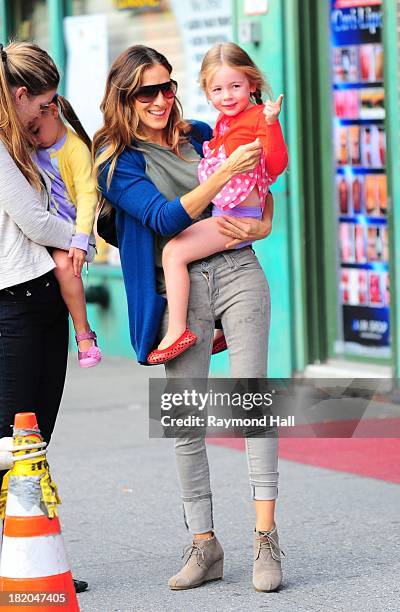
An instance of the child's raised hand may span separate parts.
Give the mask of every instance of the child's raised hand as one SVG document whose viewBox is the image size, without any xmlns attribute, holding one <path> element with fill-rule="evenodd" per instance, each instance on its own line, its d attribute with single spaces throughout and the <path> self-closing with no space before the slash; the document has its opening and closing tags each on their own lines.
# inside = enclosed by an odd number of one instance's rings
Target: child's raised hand
<svg viewBox="0 0 400 612">
<path fill-rule="evenodd" d="M 81 275 L 82 268 L 86 258 L 86 251 L 72 246 L 69 250 L 68 257 L 72 259 L 74 273 L 76 277 L 80 277 Z"/>
<path fill-rule="evenodd" d="M 265 102 L 265 107 L 263 111 L 265 119 L 267 124 L 271 124 L 275 123 L 278 119 L 281 109 L 284 96 L 281 94 L 275 102 L 270 100 Z"/>
</svg>

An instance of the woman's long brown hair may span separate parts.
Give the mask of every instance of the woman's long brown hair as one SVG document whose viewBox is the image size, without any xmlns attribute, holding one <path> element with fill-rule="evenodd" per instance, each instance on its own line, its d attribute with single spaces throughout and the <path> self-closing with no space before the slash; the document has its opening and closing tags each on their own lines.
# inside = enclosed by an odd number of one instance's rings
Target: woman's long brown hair
<svg viewBox="0 0 400 612">
<path fill-rule="evenodd" d="M 28 96 L 40 95 L 58 87 L 60 77 L 56 66 L 48 53 L 36 45 L 28 42 L 12 42 L 2 50 L 0 60 L 0 138 L 22 173 L 33 187 L 39 190 L 41 186 L 39 172 L 31 157 L 33 142 L 30 133 L 20 120 L 16 111 L 11 88 L 26 87 Z"/>
<path fill-rule="evenodd" d="M 98 174 L 101 167 L 110 162 L 106 185 L 110 185 L 118 158 L 125 148 L 148 139 L 140 133 L 139 118 L 134 106 L 135 94 L 141 85 L 142 77 L 145 71 L 155 65 L 163 65 L 171 75 L 172 68 L 165 56 L 153 49 L 142 45 L 134 45 L 119 55 L 112 65 L 107 79 L 105 93 L 101 106 L 104 122 L 103 127 L 96 132 L 93 139 L 94 172 Z M 186 140 L 185 136 L 190 128 L 189 124 L 182 119 L 182 110 L 179 101 L 175 98 L 166 128 L 166 142 L 178 156 L 180 156 L 179 145 Z"/>
</svg>

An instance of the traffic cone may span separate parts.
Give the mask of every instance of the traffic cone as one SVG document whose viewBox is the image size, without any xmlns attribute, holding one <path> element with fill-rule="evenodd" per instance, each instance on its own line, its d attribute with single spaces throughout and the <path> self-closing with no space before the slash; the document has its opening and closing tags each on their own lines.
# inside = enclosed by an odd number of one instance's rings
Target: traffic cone
<svg viewBox="0 0 400 612">
<path fill-rule="evenodd" d="M 3 604 L 0 609 L 6 612 L 35 612 L 54 612 L 60 610 L 71 612 L 79 612 L 73 581 L 66 557 L 64 544 L 57 512 L 57 506 L 60 502 L 57 491 L 56 485 L 52 482 L 46 457 L 45 443 L 40 434 L 35 413 L 20 413 L 15 416 L 12 448 L 14 464 L 3 480 L 2 494 L 3 504 L 6 496 L 3 541 L 0 564 L 0 591 Z M 4 599 L 6 592 L 8 599 Z"/>
<path fill-rule="evenodd" d="M 5 437 L 0 439 L 0 471 L 9 470 L 13 466 L 14 462 L 12 453 L 9 449 L 13 446 L 13 438 Z M 3 488 L 0 494 L 0 559 L 1 557 L 2 544 L 3 534 L 3 518 L 4 512 L 2 512 L 2 507 L 5 511 L 6 492 L 6 488 L 3 492 Z"/>
</svg>

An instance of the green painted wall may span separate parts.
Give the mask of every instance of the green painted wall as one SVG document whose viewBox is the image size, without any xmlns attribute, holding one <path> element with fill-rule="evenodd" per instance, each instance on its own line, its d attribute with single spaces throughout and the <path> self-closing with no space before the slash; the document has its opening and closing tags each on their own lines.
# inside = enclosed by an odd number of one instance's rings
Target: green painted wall
<svg viewBox="0 0 400 612">
<path fill-rule="evenodd" d="M 255 245 L 255 249 L 268 279 L 270 285 L 272 310 L 269 355 L 269 375 L 278 377 L 291 376 L 293 368 L 294 342 L 293 331 L 291 281 L 290 271 L 292 255 L 290 237 L 291 220 L 289 210 L 288 183 L 290 171 L 280 177 L 271 189 L 275 202 L 275 212 L 272 233 L 267 239 Z M 243 44 L 238 38 L 238 27 L 234 31 L 235 39 L 249 54 L 266 76 L 272 88 L 275 99 L 281 93 L 286 94 L 281 120 L 287 139 L 288 96 L 285 84 L 285 30 L 284 3 L 280 0 L 270 0 L 268 14 L 247 17 L 243 13 L 243 0 L 234 0 L 233 11 L 236 26 L 242 21 L 249 21 L 259 22 L 261 29 L 261 43 Z"/>
<path fill-rule="evenodd" d="M 383 31 L 385 50 L 385 81 L 386 91 L 385 95 L 387 152 L 388 166 L 387 170 L 389 199 L 390 205 L 388 211 L 390 246 L 391 311 L 391 326 L 393 357 L 393 374 L 396 378 L 400 378 L 400 268 L 399 264 L 400 258 L 400 128 L 399 110 L 400 102 L 399 58 L 398 9 L 397 4 L 392 0 L 384 0 L 384 27 Z"/>
<path fill-rule="evenodd" d="M 65 64 L 65 49 L 64 44 L 63 23 L 65 6 L 64 5 L 64 0 L 47 0 L 49 22 L 50 40 L 51 54 L 60 71 L 63 73 Z"/>
<path fill-rule="evenodd" d="M 0 34 L 1 38 L 0 42 L 4 45 L 7 44 L 10 31 L 10 16 L 8 0 L 0 0 Z"/>
<path fill-rule="evenodd" d="M 300 69 L 299 50 L 301 42 L 301 25 L 298 0 L 284 0 L 283 5 L 284 31 L 285 108 L 285 123 L 290 162 L 287 176 L 288 186 L 288 247 L 290 251 L 290 276 L 292 336 L 292 371 L 297 372 L 302 372 L 308 362 L 306 341 L 307 331 L 306 300 L 306 281 L 304 255 L 305 233 L 305 210 L 303 157 L 301 147 L 301 143 L 303 138 L 301 128 L 301 116 L 302 112 L 299 102 L 304 94 L 303 84 L 301 80 Z"/>
</svg>

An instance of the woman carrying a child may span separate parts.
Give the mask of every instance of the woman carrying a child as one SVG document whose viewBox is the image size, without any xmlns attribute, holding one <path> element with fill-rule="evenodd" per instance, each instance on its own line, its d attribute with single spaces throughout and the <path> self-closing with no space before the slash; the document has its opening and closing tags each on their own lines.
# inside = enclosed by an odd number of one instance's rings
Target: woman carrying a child
<svg viewBox="0 0 400 612">
<path fill-rule="evenodd" d="M 104 125 L 94 136 L 95 165 L 100 191 L 116 209 L 116 225 L 129 312 L 131 339 L 140 363 L 165 363 L 167 378 L 207 378 L 214 339 L 215 322 L 220 319 L 228 347 L 232 377 L 249 378 L 266 377 L 270 306 L 267 279 L 249 243 L 268 235 L 272 216 L 272 208 L 267 186 L 287 167 L 287 152 L 278 120 L 282 100 L 261 105 L 262 76 L 248 55 L 233 43 L 225 43 L 216 49 L 202 78 L 207 96 L 221 112 L 215 134 L 204 122 L 184 122 L 176 96 L 176 84 L 171 78 L 172 67 L 163 55 L 152 49 L 138 45 L 129 48 L 116 59 L 110 70 L 102 106 Z M 209 470 L 204 437 L 190 437 L 174 441 L 186 523 L 193 535 L 193 541 L 184 567 L 169 580 L 170 589 L 196 588 L 206 581 L 223 578 L 223 550 L 214 533 Z M 250 481 L 256 512 L 253 585 L 259 591 L 275 590 L 282 579 L 279 543 L 274 515 L 278 476 L 276 438 L 246 438 Z M 241 206 L 237 216 L 222 217 L 214 211 L 211 219 L 206 209 L 225 188 L 228 208 L 233 215 L 235 206 Z M 237 148 L 230 144 L 223 148 L 225 132 L 240 113 L 249 115 L 244 131 L 237 125 Z M 174 273 L 169 274 L 168 307 L 166 311 L 164 270 L 172 262 L 176 261 L 179 284 L 174 286 Z M 235 177 L 253 184 L 241 195 L 231 182 Z M 197 168 L 204 152 L 207 164 L 201 165 L 200 185 Z M 168 326 L 168 312 L 172 307 L 174 314 L 173 326 Z M 190 283 L 186 277 L 188 263 Z"/>
<path fill-rule="evenodd" d="M 74 221 L 58 213 L 52 179 L 35 159 L 34 148 L 38 143 L 39 126 L 50 121 L 56 125 L 61 138 L 65 127 L 58 119 L 57 103 L 57 88 L 61 78 L 53 61 L 45 51 L 31 43 L 12 43 L 4 47 L 0 45 L 0 438 L 12 435 L 14 416 L 18 412 L 35 411 L 39 427 L 46 442 L 50 442 L 64 387 L 68 351 L 68 311 L 60 290 L 62 272 L 58 269 L 58 278 L 53 273 L 56 266 L 52 253 L 59 259 L 58 267 L 64 258 L 64 268 L 69 273 L 74 268 L 76 281 L 81 268 L 80 262 L 90 256 L 90 247 L 82 240 L 79 244 L 73 242 L 76 235 Z M 84 225 L 89 236 L 97 200 L 95 186 L 91 178 L 90 150 L 74 135 L 71 135 L 77 149 L 86 148 L 89 183 L 83 181 L 76 194 L 79 195 L 85 182 L 87 200 L 90 200 L 91 211 Z M 90 328 L 81 331 L 91 336 L 88 345 L 78 347 L 82 353 L 96 353 L 95 338 L 89 334 Z M 75 581 L 75 587 L 78 592 L 87 588 L 87 582 Z M 60 143 L 56 136 L 49 144 Z M 5 472 L 0 472 L 0 485 Z M 80 247 L 80 254 L 75 247 Z"/>
</svg>

